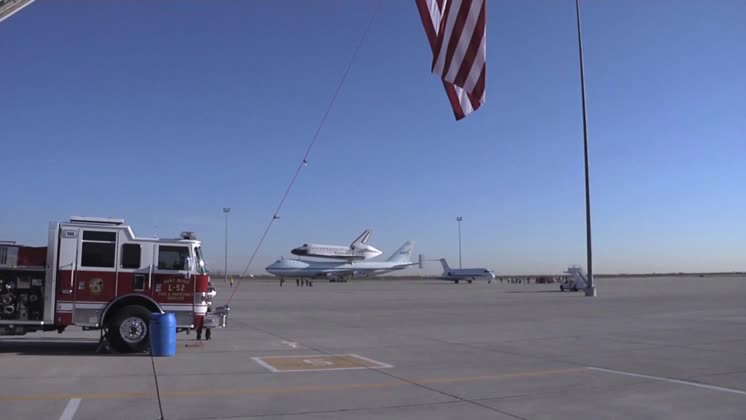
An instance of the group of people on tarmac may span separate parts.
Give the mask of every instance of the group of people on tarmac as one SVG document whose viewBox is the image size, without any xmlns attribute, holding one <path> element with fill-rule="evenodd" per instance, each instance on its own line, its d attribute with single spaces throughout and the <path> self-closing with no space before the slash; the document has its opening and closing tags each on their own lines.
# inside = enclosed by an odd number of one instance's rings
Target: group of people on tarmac
<svg viewBox="0 0 746 420">
<path fill-rule="evenodd" d="M 306 286 L 310 287 L 314 286 L 311 279 L 302 279 L 296 278 L 296 286 L 298 287 L 302 287 Z M 282 287 L 284 284 L 285 280 L 284 278 L 280 278 L 280 286 Z"/>
</svg>

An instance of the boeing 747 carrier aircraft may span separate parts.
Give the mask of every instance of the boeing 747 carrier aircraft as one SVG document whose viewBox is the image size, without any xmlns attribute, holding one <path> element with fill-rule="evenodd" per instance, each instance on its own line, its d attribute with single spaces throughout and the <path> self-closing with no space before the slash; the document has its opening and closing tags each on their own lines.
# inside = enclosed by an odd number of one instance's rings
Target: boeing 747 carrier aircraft
<svg viewBox="0 0 746 420">
<path fill-rule="evenodd" d="M 422 266 L 422 255 L 415 263 L 410 259 L 414 246 L 413 242 L 407 241 L 392 255 L 385 261 L 376 262 L 370 261 L 315 261 L 296 259 L 288 259 L 282 258 L 267 267 L 265 271 L 282 278 L 327 278 L 331 280 L 345 280 L 356 277 L 370 277 L 404 269 L 415 265 Z"/>
</svg>

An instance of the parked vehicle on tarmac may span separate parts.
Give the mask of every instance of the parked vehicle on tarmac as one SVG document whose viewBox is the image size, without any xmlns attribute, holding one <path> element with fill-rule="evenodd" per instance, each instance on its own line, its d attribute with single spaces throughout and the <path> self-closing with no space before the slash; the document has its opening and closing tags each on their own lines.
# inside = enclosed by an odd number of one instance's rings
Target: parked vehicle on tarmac
<svg viewBox="0 0 746 420">
<path fill-rule="evenodd" d="M 564 292 L 569 291 L 578 292 L 576 291 L 584 290 L 588 287 L 588 283 L 585 274 L 581 268 L 577 266 L 570 266 L 564 273 L 569 275 L 560 284 L 560 290 Z"/>
<path fill-rule="evenodd" d="M 18 245 L 13 242 L 0 242 L 0 335 L 21 335 L 35 331 L 57 331 L 62 334 L 68 326 L 79 326 L 86 330 L 103 329 L 111 346 L 121 352 L 137 352 L 146 350 L 149 345 L 149 321 L 152 313 L 174 312 L 178 330 L 187 331 L 202 326 L 225 327 L 229 307 L 218 307 L 208 314 L 215 293 L 202 254 L 201 243 L 192 232 L 183 232 L 178 238 L 168 239 L 137 237 L 123 219 L 73 217 L 68 222 L 50 222 L 47 247 L 33 247 Z"/>
</svg>

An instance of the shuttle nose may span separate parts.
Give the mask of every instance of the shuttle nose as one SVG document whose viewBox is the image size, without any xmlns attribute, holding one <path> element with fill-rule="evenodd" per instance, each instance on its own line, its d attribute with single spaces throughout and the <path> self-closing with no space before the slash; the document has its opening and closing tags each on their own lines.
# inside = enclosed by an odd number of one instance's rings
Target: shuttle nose
<svg viewBox="0 0 746 420">
<path fill-rule="evenodd" d="M 369 246 L 368 252 L 371 256 L 371 258 L 374 257 L 381 255 L 383 252 L 376 248 L 375 247 Z"/>
<path fill-rule="evenodd" d="M 291 253 L 295 255 L 302 256 L 308 255 L 308 251 L 307 248 L 303 247 L 298 247 L 291 250 Z"/>
</svg>

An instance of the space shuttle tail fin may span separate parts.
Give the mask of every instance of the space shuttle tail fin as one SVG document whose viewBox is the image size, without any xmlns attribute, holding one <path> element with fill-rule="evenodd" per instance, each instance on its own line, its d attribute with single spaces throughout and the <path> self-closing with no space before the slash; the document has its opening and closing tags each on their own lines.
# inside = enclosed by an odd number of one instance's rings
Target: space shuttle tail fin
<svg viewBox="0 0 746 420">
<path fill-rule="evenodd" d="M 350 247 L 353 248 L 357 245 L 360 244 L 367 244 L 368 241 L 372 235 L 372 230 L 370 229 L 366 229 L 351 243 Z"/>
</svg>

